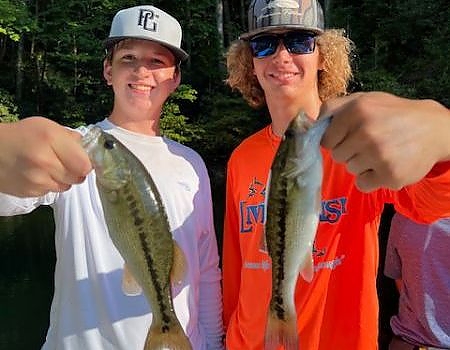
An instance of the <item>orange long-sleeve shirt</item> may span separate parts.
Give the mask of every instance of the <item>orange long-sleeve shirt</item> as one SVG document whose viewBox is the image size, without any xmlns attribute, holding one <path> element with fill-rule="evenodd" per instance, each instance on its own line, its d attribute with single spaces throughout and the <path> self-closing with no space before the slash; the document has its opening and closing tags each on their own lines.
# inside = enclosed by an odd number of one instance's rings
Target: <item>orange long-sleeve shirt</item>
<svg viewBox="0 0 450 350">
<path fill-rule="evenodd" d="M 347 172 L 344 166 L 333 162 L 328 152 L 324 151 L 324 177 L 322 191 L 322 210 L 314 247 L 315 276 L 311 283 L 298 279 L 295 297 L 297 309 L 300 349 L 315 350 L 377 350 L 378 322 L 378 307 L 376 287 L 376 279 L 378 263 L 378 241 L 377 234 L 381 214 L 385 203 L 393 203 L 398 211 L 418 221 L 432 221 L 442 216 L 450 216 L 450 162 L 438 166 L 422 181 L 397 192 L 385 190 L 364 194 L 355 187 L 354 177 Z M 228 163 L 226 207 L 223 248 L 223 280 L 224 320 L 227 328 L 226 345 L 228 350 L 262 350 L 271 289 L 271 261 L 267 253 L 260 250 L 265 216 L 264 204 L 267 178 L 280 138 L 273 134 L 269 126 L 248 138 L 235 149 Z"/>
</svg>

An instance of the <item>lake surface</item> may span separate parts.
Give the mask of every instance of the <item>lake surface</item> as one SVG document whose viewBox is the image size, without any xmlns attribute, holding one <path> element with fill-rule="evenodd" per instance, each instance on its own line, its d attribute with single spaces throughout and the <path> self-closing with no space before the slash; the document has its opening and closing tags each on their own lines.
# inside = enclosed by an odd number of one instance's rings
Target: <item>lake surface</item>
<svg viewBox="0 0 450 350">
<path fill-rule="evenodd" d="M 41 207 L 28 215 L 11 217 L 0 217 L 0 350 L 32 350 L 39 349 L 44 342 L 49 320 L 49 313 L 51 300 L 53 293 L 53 278 L 55 261 L 54 238 L 54 226 L 51 208 Z"/>
</svg>

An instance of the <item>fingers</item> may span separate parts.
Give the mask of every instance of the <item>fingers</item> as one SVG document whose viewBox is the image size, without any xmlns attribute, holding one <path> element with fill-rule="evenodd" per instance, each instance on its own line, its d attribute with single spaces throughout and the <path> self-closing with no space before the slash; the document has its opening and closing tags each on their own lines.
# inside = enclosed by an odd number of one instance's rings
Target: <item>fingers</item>
<svg viewBox="0 0 450 350">
<path fill-rule="evenodd" d="M 375 92 L 348 96 L 344 98 L 333 100 L 323 106 L 321 113 L 334 116 L 321 141 L 322 146 L 330 150 L 333 159 L 337 162 L 345 164 L 347 171 L 356 176 L 356 185 L 362 192 L 369 192 L 382 187 L 396 190 L 404 186 L 418 181 L 426 175 L 437 161 L 444 159 L 450 152 L 444 151 L 448 142 L 448 127 L 442 127 L 449 124 L 448 112 L 444 110 L 432 111 L 428 103 L 421 101 L 408 100 L 384 93 Z M 441 113 L 442 118 L 435 117 Z"/>
<path fill-rule="evenodd" d="M 381 171 L 378 171 L 371 169 L 363 172 L 356 176 L 356 185 L 359 190 L 363 192 L 368 193 L 376 190 L 382 188 L 387 188 L 393 190 L 399 190 L 405 185 L 402 178 L 391 177 L 389 173 L 385 173 Z"/>
<path fill-rule="evenodd" d="M 81 145 L 79 134 L 44 118 L 38 117 L 31 117 L 10 125 L 2 125 L 0 147 L 2 151 L 0 159 L 0 191 L 22 197 L 40 196 L 49 192 L 60 192 L 68 190 L 71 185 L 81 183 L 92 168 L 87 155 Z"/>
<path fill-rule="evenodd" d="M 342 107 L 349 104 L 350 102 L 355 100 L 360 97 L 363 96 L 363 93 L 356 93 L 349 95 L 338 98 L 328 100 L 323 103 L 320 110 L 320 117 L 328 116 L 334 114 Z"/>
<path fill-rule="evenodd" d="M 35 148 L 36 152 L 34 156 L 30 157 L 24 154 L 18 163 L 18 168 L 23 169 L 23 186 L 29 193 L 38 194 L 43 194 L 52 191 L 60 191 L 66 184 L 61 183 L 56 179 L 54 179 L 52 175 L 53 169 L 58 168 L 59 161 L 55 165 L 49 156 L 50 149 L 46 146 L 40 146 Z"/>
<path fill-rule="evenodd" d="M 342 144 L 344 140 L 349 143 L 349 136 L 353 135 L 356 132 L 365 132 L 362 128 L 371 118 L 371 104 L 366 100 L 370 99 L 365 95 L 361 93 L 358 93 L 336 99 L 330 100 L 322 105 L 320 115 L 333 115 L 332 120 L 321 141 L 322 146 L 328 149 L 335 150 L 336 147 Z M 351 139 L 352 147 L 355 143 L 355 138 Z M 356 138 L 357 143 L 363 140 Z M 344 161 L 342 158 L 340 161 Z"/>
<path fill-rule="evenodd" d="M 339 146 L 346 137 L 348 133 L 348 129 L 341 124 L 337 119 L 333 113 L 333 117 L 331 120 L 330 124 L 324 134 L 321 140 L 321 145 L 325 148 L 329 149 L 333 151 Z M 335 159 L 338 161 L 344 161 L 342 153 L 339 160 Z"/>
<path fill-rule="evenodd" d="M 367 193 L 374 191 L 380 188 L 381 187 L 381 183 L 378 179 L 377 174 L 375 171 L 371 170 L 367 170 L 367 171 L 362 173 L 356 177 L 356 187 L 361 191 Z"/>
<path fill-rule="evenodd" d="M 90 161 L 87 154 L 81 146 L 81 137 L 79 133 L 69 130 L 65 130 L 68 136 L 64 137 L 63 135 L 54 141 L 52 148 L 59 162 L 55 162 L 52 177 L 55 181 L 61 184 L 77 184 L 83 182 L 86 176 L 92 168 Z"/>
</svg>

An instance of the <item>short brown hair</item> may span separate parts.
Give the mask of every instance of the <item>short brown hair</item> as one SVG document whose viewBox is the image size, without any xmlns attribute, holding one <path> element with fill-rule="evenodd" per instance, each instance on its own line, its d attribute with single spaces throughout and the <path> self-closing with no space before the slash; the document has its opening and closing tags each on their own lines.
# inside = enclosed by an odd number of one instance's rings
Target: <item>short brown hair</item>
<svg viewBox="0 0 450 350">
<path fill-rule="evenodd" d="M 333 29 L 328 29 L 316 37 L 316 44 L 324 64 L 324 69 L 319 72 L 318 81 L 319 96 L 323 102 L 331 98 L 343 95 L 347 93 L 348 84 L 352 76 L 351 59 L 351 53 L 354 47 L 353 42 L 345 35 L 343 30 Z M 253 59 L 248 41 L 240 40 L 236 40 L 231 45 L 226 54 L 228 74 L 226 82 L 232 89 L 236 89 L 241 92 L 244 98 L 252 107 L 257 108 L 264 106 L 265 102 L 264 92 L 253 72 Z"/>
<path fill-rule="evenodd" d="M 129 38 L 125 38 L 125 39 L 114 41 L 110 43 L 110 44 L 106 46 L 106 53 L 104 58 L 107 62 L 111 64 L 112 62 L 115 51 L 127 42 L 131 41 L 132 40 L 139 40 L 137 39 Z M 175 61 L 176 71 L 180 71 L 180 68 L 181 62 L 173 52 L 168 48 L 172 53 L 174 57 Z"/>
</svg>

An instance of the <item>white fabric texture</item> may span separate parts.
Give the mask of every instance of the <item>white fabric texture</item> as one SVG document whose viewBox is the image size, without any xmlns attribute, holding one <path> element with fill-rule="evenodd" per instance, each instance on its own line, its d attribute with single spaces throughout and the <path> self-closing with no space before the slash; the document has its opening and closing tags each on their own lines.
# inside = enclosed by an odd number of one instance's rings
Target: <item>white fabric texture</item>
<svg viewBox="0 0 450 350">
<path fill-rule="evenodd" d="M 122 293 L 121 284 L 124 261 L 112 242 L 108 234 L 95 181 L 95 173 L 91 172 L 82 184 L 73 186 L 70 190 L 59 194 L 53 193 L 37 198 L 21 198 L 0 194 L 0 215 L 4 216 L 28 213 L 40 205 L 49 205 L 54 209 L 55 227 L 55 240 L 57 260 L 55 271 L 55 290 L 50 313 L 50 326 L 42 350 L 59 350 L 142 349 L 152 317 L 150 308 L 144 296 L 127 296 Z M 175 311 L 195 350 L 210 349 L 222 349 L 222 306 L 219 263 L 216 238 L 214 230 L 209 177 L 203 161 L 197 153 L 185 146 L 163 137 L 150 137 L 130 132 L 115 126 L 106 119 L 98 124 L 101 128 L 115 136 L 141 160 L 150 173 L 158 188 L 167 212 L 174 239 L 183 250 L 187 261 L 187 273 L 183 282 L 172 289 Z"/>
</svg>

